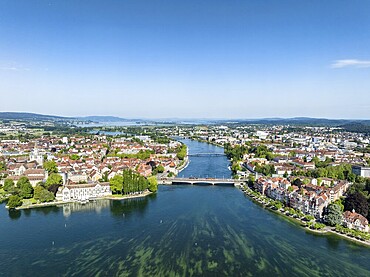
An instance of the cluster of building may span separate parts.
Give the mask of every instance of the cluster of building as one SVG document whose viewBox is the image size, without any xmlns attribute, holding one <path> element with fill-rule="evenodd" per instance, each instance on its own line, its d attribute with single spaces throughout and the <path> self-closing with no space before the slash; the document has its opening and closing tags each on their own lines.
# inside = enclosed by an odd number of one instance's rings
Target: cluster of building
<svg viewBox="0 0 370 277">
<path fill-rule="evenodd" d="M 180 162 L 176 155 L 176 150 L 181 144 L 175 140 L 166 144 L 154 142 L 147 135 L 133 138 L 108 138 L 103 135 L 93 135 L 89 136 L 78 136 L 68 137 L 46 136 L 25 141 L 7 139 L 0 142 L 0 162 L 4 165 L 0 172 L 0 185 L 7 177 L 17 182 L 23 175 L 29 179 L 33 187 L 46 181 L 49 173 L 43 167 L 44 161 L 52 161 L 56 163 L 57 171 L 62 177 L 64 186 L 57 195 L 57 199 L 65 201 L 76 200 L 82 201 L 111 194 L 107 181 L 127 169 L 133 170 L 146 177 L 152 175 L 154 170 L 160 166 L 164 169 L 163 175 L 171 172 L 176 176 Z"/>
<path fill-rule="evenodd" d="M 229 126 L 180 127 L 175 130 L 167 130 L 167 133 L 196 138 L 223 146 L 227 143 L 233 145 L 243 145 L 248 144 L 253 147 L 263 144 L 271 151 L 276 158 L 271 160 L 256 157 L 252 154 L 245 155 L 243 163 L 250 171 L 254 172 L 255 164 L 264 165 L 270 164 L 274 166 L 276 176 L 283 176 L 286 172 L 289 176 L 293 171 L 300 170 L 310 170 L 315 169 L 315 164 L 312 160 L 317 158 L 320 162 L 331 158 L 330 166 L 336 166 L 345 163 L 353 165 L 353 173 L 363 177 L 370 177 L 370 139 L 369 135 L 358 133 L 346 132 L 345 130 L 335 127 L 310 127 L 306 126 L 298 127 L 274 125 L 266 126 L 258 125 L 227 125 Z M 238 172 L 242 175 L 246 173 Z"/>
<path fill-rule="evenodd" d="M 259 177 L 254 184 L 254 188 L 262 194 L 272 199 L 282 202 L 287 206 L 302 211 L 304 214 L 313 216 L 317 219 L 322 219 L 325 210 L 329 204 L 337 200 L 344 195 L 351 183 L 344 181 L 339 181 L 323 180 L 321 185 L 317 185 L 317 179 L 311 179 L 309 183 L 303 183 L 303 180 L 298 181 L 286 178 L 277 177 L 273 178 Z M 353 211 L 347 211 L 343 213 L 343 225 L 351 229 L 355 229 L 366 232 L 369 232 L 368 221 L 365 217 Z"/>
<path fill-rule="evenodd" d="M 344 195 L 350 184 L 345 181 L 335 181 L 331 187 L 332 182 L 326 183 L 327 181 L 323 179 L 322 184 L 318 185 L 316 179 L 311 179 L 309 183 L 306 184 L 302 181 L 293 183 L 292 179 L 288 179 L 279 177 L 272 178 L 260 177 L 255 181 L 255 187 L 261 194 L 282 202 L 287 206 L 300 210 L 305 214 L 311 215 L 318 219 L 322 218 L 324 209 L 332 202 L 335 201 Z"/>
</svg>

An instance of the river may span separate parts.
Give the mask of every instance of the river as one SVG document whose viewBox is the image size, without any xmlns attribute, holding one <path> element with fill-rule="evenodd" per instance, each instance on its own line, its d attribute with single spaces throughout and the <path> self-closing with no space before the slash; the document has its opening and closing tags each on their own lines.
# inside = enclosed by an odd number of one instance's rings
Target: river
<svg viewBox="0 0 370 277">
<path fill-rule="evenodd" d="M 76 204 L 19 211 L 9 213 L 2 204 L 0 208 L 0 276 L 370 276 L 370 249 L 347 241 L 333 235 L 315 235 L 308 232 L 286 219 L 268 211 L 253 203 L 236 188 L 227 186 L 202 186 L 180 185 L 178 186 L 160 186 L 157 194 L 145 198 L 117 201 L 108 200 L 92 202 L 85 205 Z M 192 157 L 189 165 L 179 176 L 229 177 L 227 157 Z M 191 153 L 216 153 L 223 152 L 221 148 L 198 142 L 185 140 Z"/>
</svg>

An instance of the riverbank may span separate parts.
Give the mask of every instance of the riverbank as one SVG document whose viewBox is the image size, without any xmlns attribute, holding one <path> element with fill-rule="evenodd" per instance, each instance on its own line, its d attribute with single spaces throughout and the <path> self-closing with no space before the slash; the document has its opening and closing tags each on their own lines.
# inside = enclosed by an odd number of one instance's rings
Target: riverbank
<svg viewBox="0 0 370 277">
<path fill-rule="evenodd" d="M 189 137 L 189 139 L 203 143 L 205 143 L 219 147 L 223 148 L 223 145 L 222 144 L 218 144 L 218 143 L 202 139 L 198 137 Z"/>
<path fill-rule="evenodd" d="M 18 210 L 22 210 L 36 208 L 46 207 L 53 206 L 62 205 L 67 204 L 73 202 L 71 201 L 67 202 L 63 201 L 54 201 L 52 202 L 40 203 L 27 205 L 25 206 L 16 207 L 15 209 Z M 7 205 L 6 207 L 8 208 Z"/>
<path fill-rule="evenodd" d="M 334 230 L 328 230 L 327 233 L 331 233 L 332 235 L 336 235 L 341 237 L 347 240 L 351 240 L 351 241 L 365 246 L 370 247 L 370 241 L 365 241 L 358 239 L 357 238 L 348 236 L 337 231 L 333 229 Z"/>
<path fill-rule="evenodd" d="M 292 222 L 293 222 L 309 230 L 313 230 L 306 227 L 308 222 L 309 221 L 302 220 L 298 218 L 287 215 L 287 214 L 284 210 L 278 209 L 274 209 L 269 206 L 273 200 L 267 203 L 263 201 L 262 201 L 250 193 L 250 192 L 254 192 L 247 186 L 240 185 L 239 187 L 245 195 L 249 197 L 255 204 L 259 204 L 261 206 L 265 209 L 269 210 L 269 211 L 285 218 Z"/>
<path fill-rule="evenodd" d="M 286 211 L 282 209 L 278 209 L 276 210 L 267 205 L 275 200 L 270 199 L 268 203 L 266 203 L 251 193 L 255 192 L 247 186 L 241 186 L 238 186 L 243 192 L 246 195 L 255 203 L 270 211 L 291 221 L 297 224 L 301 227 L 305 229 L 306 231 L 320 235 L 335 235 L 339 236 L 344 239 L 360 244 L 363 246 L 370 247 L 370 241 L 366 241 L 355 238 L 341 233 L 337 231 L 332 227 L 327 226 L 320 230 L 313 229 L 308 226 L 309 222 L 304 220 L 301 218 L 294 217 L 290 215 L 288 215 Z"/>
<path fill-rule="evenodd" d="M 78 201 L 54 201 L 52 202 L 40 203 L 17 207 L 14 209 L 19 210 L 25 210 L 34 208 L 38 208 L 54 206 L 58 206 L 67 204 L 72 203 L 78 203 L 82 205 L 86 204 Z M 106 199 L 111 200 L 121 200 L 128 199 L 145 197 L 151 194 L 156 193 L 148 191 L 140 194 L 126 195 L 108 196 L 100 198 L 95 198 L 91 200 L 102 200 Z M 7 205 L 6 208 L 8 208 Z"/>
<path fill-rule="evenodd" d="M 186 156 L 184 159 L 184 163 L 180 166 L 179 166 L 177 170 L 178 170 L 178 174 L 179 173 L 186 168 L 187 168 L 190 162 L 188 155 L 188 152 Z"/>
<path fill-rule="evenodd" d="M 138 198 L 145 197 L 151 194 L 156 193 L 154 192 L 148 191 L 140 194 L 126 195 L 115 195 L 107 196 L 101 199 L 118 200 L 130 199 L 134 198 Z"/>
</svg>

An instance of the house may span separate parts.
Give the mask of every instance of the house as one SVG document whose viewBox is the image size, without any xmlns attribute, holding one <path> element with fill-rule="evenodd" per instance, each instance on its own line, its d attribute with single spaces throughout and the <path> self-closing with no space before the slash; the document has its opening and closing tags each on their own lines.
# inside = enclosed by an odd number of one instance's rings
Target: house
<svg viewBox="0 0 370 277">
<path fill-rule="evenodd" d="M 149 165 L 144 164 L 140 164 L 137 169 L 137 172 L 145 177 L 147 177 L 151 175 L 152 173 L 152 167 Z"/>
<path fill-rule="evenodd" d="M 38 183 L 43 182 L 45 182 L 47 178 L 47 174 L 45 170 L 43 169 L 28 169 L 22 174 L 28 178 L 32 186 L 35 187 Z"/>
<path fill-rule="evenodd" d="M 69 180 L 74 183 L 80 183 L 87 182 L 88 180 L 88 175 L 84 172 L 77 172 L 71 171 L 73 172 L 68 172 L 68 180 Z"/>
<path fill-rule="evenodd" d="M 261 178 L 259 178 L 255 184 L 254 183 L 256 189 L 263 195 L 265 195 L 265 194 L 267 187 L 269 184 L 265 179 Z"/>
<path fill-rule="evenodd" d="M 354 229 L 365 232 L 369 232 L 368 220 L 363 216 L 362 215 L 357 213 L 354 210 L 350 211 L 345 211 L 343 214 L 343 222 L 342 222 L 345 227 L 352 229 Z"/>
<path fill-rule="evenodd" d="M 96 182 L 102 178 L 103 177 L 101 173 L 94 169 L 89 173 L 89 178 L 94 182 Z"/>
<path fill-rule="evenodd" d="M 335 201 L 340 198 L 340 197 L 344 195 L 344 194 L 348 188 L 349 187 L 349 183 L 344 181 L 342 181 L 333 187 L 328 189 L 328 193 L 331 202 Z"/>
<path fill-rule="evenodd" d="M 13 175 L 18 176 L 22 175 L 26 170 L 26 168 L 24 164 L 17 163 L 15 164 L 11 164 L 7 166 L 9 173 L 10 171 Z"/>
<path fill-rule="evenodd" d="M 295 165 L 307 170 L 311 170 L 315 169 L 315 164 L 311 162 L 304 162 L 303 160 L 299 159 L 295 159 L 291 161 L 291 164 Z"/>
</svg>

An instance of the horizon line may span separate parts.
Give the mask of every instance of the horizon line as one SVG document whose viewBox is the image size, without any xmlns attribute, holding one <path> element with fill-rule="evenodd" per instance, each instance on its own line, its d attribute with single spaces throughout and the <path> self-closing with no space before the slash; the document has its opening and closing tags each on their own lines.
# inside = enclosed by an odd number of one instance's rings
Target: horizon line
<svg viewBox="0 0 370 277">
<path fill-rule="evenodd" d="M 137 116 L 133 117 L 129 117 L 117 115 L 95 115 L 97 114 L 89 115 L 77 115 L 73 116 L 67 115 L 53 114 L 33 112 L 25 111 L 1 111 L 0 114 L 5 113 L 22 113 L 38 115 L 44 116 L 48 116 L 68 118 L 75 119 L 75 118 L 94 117 L 115 117 L 120 119 L 133 120 L 159 120 L 163 121 L 168 120 L 224 120 L 222 121 L 229 120 L 271 120 L 294 119 L 314 119 L 337 120 L 370 120 L 370 118 L 338 118 L 326 117 L 304 116 L 293 116 L 289 117 L 279 116 L 255 117 L 247 117 L 243 118 L 239 117 L 143 117 Z"/>
</svg>

